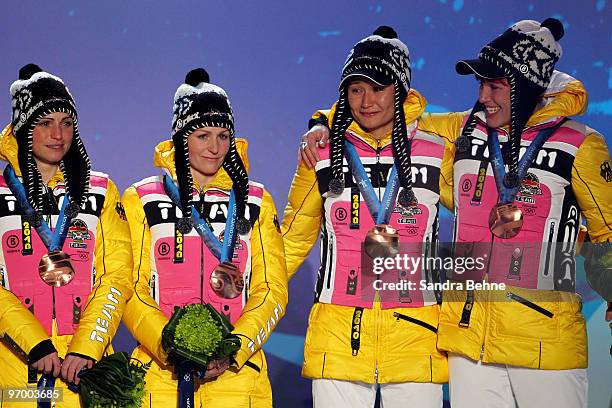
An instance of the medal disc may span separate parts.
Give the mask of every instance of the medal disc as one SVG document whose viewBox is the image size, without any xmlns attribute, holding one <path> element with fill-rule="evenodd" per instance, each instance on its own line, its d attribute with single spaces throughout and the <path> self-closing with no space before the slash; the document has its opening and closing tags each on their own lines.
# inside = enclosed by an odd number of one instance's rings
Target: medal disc
<svg viewBox="0 0 612 408">
<path fill-rule="evenodd" d="M 515 237 L 520 231 L 523 224 L 523 213 L 515 204 L 509 203 L 507 204 L 496 204 L 491 210 L 489 217 L 489 228 L 494 235 L 500 238 L 506 239 Z"/>
<path fill-rule="evenodd" d="M 39 275 L 44 282 L 50 286 L 59 287 L 66 285 L 71 282 L 74 277 L 75 272 L 71 264 L 69 255 L 62 251 L 51 251 L 42 257 L 39 263 Z"/>
<path fill-rule="evenodd" d="M 364 249 L 367 255 L 372 258 L 389 257 L 395 256 L 399 251 L 399 234 L 396 229 L 386 224 L 380 224 L 382 225 L 377 225 L 368 231 L 364 243 Z"/>
<path fill-rule="evenodd" d="M 213 291 L 220 297 L 226 299 L 232 299 L 241 295 L 244 287 L 244 281 L 242 275 L 238 269 L 237 266 L 228 262 L 224 262 L 217 265 L 217 266 L 211 275 L 210 280 L 210 285 Z"/>
</svg>

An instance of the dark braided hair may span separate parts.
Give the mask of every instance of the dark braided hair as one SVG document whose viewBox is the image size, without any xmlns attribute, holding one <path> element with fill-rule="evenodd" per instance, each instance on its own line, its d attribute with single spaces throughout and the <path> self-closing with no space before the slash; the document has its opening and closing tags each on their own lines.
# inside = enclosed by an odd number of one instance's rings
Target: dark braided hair
<svg viewBox="0 0 612 408">
<path fill-rule="evenodd" d="M 345 86 L 340 91 L 340 97 L 338 101 L 333 119 L 330 139 L 331 161 L 331 166 L 332 178 L 330 182 L 329 189 L 332 194 L 337 195 L 341 194 L 345 186 L 343 170 L 344 144 L 344 134 L 353 120 L 348 103 Z"/>
</svg>

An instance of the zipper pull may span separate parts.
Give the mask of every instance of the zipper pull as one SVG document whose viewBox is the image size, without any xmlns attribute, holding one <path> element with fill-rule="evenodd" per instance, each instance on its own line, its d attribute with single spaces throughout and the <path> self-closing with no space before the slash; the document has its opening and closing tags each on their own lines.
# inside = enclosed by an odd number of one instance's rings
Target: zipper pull
<svg viewBox="0 0 612 408">
<path fill-rule="evenodd" d="M 377 140 L 376 155 L 376 169 L 377 173 L 376 177 L 380 189 L 380 185 L 385 181 L 385 176 L 380 168 L 379 164 L 380 160 L 381 145 L 379 140 Z"/>
<path fill-rule="evenodd" d="M 206 192 L 204 191 L 200 191 L 199 194 L 199 202 L 197 206 L 198 210 L 198 211 L 203 219 L 207 219 L 204 215 L 204 208 Z"/>
</svg>

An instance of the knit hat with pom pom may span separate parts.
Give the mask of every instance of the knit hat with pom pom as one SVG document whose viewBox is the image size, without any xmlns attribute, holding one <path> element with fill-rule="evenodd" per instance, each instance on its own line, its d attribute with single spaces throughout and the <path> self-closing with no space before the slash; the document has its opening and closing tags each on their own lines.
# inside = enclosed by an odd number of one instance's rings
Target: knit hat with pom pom
<svg viewBox="0 0 612 408">
<path fill-rule="evenodd" d="M 509 170 L 504 180 L 504 185 L 509 188 L 517 186 L 520 181 L 517 174 L 521 132 L 534 111 L 539 99 L 549 84 L 555 65 L 561 56 L 562 50 L 558 41 L 564 36 L 564 27 L 558 19 L 548 18 L 541 23 L 531 20 L 523 20 L 513 25 L 483 48 L 476 59 L 459 60 L 455 70 L 462 75 L 474 74 L 478 77 L 486 79 L 506 78 L 510 86 L 510 95 L 511 113 L 509 145 Z M 474 114 L 483 109 L 482 105 L 477 102 L 464 128 L 463 133 L 456 142 L 458 149 L 466 149 L 469 145 L 468 138 L 476 124 Z"/>
<path fill-rule="evenodd" d="M 204 127 L 215 127 L 226 128 L 230 133 L 230 148 L 224 159 L 222 166 L 231 178 L 236 196 L 237 222 L 237 230 L 239 234 L 244 235 L 250 231 L 251 225 L 245 217 L 245 212 L 247 204 L 249 184 L 248 177 L 245 167 L 237 151 L 234 136 L 234 121 L 232 109 L 226 92 L 221 88 L 210 83 L 209 75 L 204 68 L 198 68 L 189 72 L 186 76 L 184 84 L 180 85 L 175 94 L 172 127 L 172 138 L 175 150 L 175 164 L 183 215 L 177 226 L 181 232 L 188 233 L 193 227 L 191 215 L 193 180 L 190 167 L 187 138 L 197 129 Z"/>
<path fill-rule="evenodd" d="M 11 85 L 10 90 L 12 101 L 12 124 L 18 147 L 18 161 L 29 203 L 38 214 L 43 208 L 44 184 L 32 151 L 33 131 L 40 120 L 51 113 L 62 112 L 70 116 L 73 122 L 73 138 L 69 149 L 59 163 L 60 169 L 64 175 L 66 191 L 70 198 L 70 202 L 66 210 L 72 218 L 79 212 L 79 208 L 84 204 L 89 187 L 91 164 L 79 134 L 77 112 L 73 97 L 61 78 L 44 71 L 38 66 L 34 64 L 27 64 L 20 69 L 19 78 Z"/>
</svg>

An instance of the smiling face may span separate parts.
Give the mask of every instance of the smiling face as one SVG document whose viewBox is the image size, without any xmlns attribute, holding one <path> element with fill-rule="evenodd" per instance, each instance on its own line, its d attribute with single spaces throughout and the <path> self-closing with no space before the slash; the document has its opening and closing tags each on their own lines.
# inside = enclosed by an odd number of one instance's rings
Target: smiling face
<svg viewBox="0 0 612 408">
<path fill-rule="evenodd" d="M 230 133 L 228 129 L 217 127 L 204 127 L 196 130 L 188 136 L 187 140 L 190 165 L 190 170 L 195 181 L 202 187 L 213 178 L 221 166 L 230 146 Z"/>
<path fill-rule="evenodd" d="M 391 132 L 393 124 L 394 114 L 394 100 L 395 86 L 391 85 L 384 87 L 361 78 L 360 80 L 352 81 L 347 87 L 348 100 L 352 115 L 356 122 L 376 139 L 381 139 Z"/>
<path fill-rule="evenodd" d="M 483 104 L 485 108 L 485 113 L 487 125 L 492 128 L 499 128 L 510 124 L 511 118 L 510 85 L 506 78 L 491 80 L 479 78 L 480 85 L 479 90 L 479 102 Z"/>
<path fill-rule="evenodd" d="M 73 139 L 74 131 L 74 119 L 69 115 L 62 112 L 54 112 L 45 116 L 38 121 L 34 127 L 32 133 L 32 153 L 37 163 L 52 166 L 58 165 L 70 148 Z"/>
</svg>

